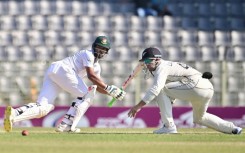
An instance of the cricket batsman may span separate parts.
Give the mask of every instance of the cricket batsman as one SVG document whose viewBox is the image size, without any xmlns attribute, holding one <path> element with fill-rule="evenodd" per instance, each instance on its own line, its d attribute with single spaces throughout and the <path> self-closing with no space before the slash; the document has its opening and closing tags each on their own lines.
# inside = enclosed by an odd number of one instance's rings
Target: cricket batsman
<svg viewBox="0 0 245 153">
<path fill-rule="evenodd" d="M 188 101 L 191 103 L 193 110 L 193 119 L 195 123 L 211 128 L 217 131 L 229 134 L 241 134 L 242 128 L 236 126 L 231 122 L 226 121 L 214 115 L 207 112 L 207 109 L 214 92 L 213 86 L 209 80 L 212 78 L 212 74 L 209 72 L 201 73 L 195 69 L 183 63 L 163 60 L 161 53 L 157 48 L 151 47 L 145 49 L 142 54 L 142 59 L 139 60 L 144 62 L 146 74 L 152 76 L 154 80 L 152 85 L 146 93 L 142 100 L 138 104 L 131 108 L 128 114 L 129 117 L 135 117 L 137 113 L 145 105 L 150 103 L 155 97 L 160 110 L 161 119 L 163 123 L 163 127 L 157 130 L 153 131 L 153 133 L 158 134 L 177 133 L 177 129 L 173 119 L 172 110 L 172 106 L 171 101 L 175 99 L 179 99 L 184 101 Z"/>
<path fill-rule="evenodd" d="M 108 85 L 102 81 L 100 77 L 101 69 L 99 62 L 106 54 L 108 54 L 111 47 L 110 44 L 110 40 L 105 36 L 98 36 L 95 40 L 92 45 L 92 49 L 88 50 L 81 50 L 77 52 L 72 56 L 71 56 L 59 61 L 53 62 L 47 70 L 44 77 L 44 81 L 39 95 L 36 103 L 30 103 L 15 109 L 10 106 L 6 107 L 5 114 L 4 123 L 4 127 L 7 132 L 11 131 L 14 122 L 36 118 L 39 118 L 44 116 L 54 109 L 54 101 L 57 96 L 61 90 L 65 90 L 67 92 L 76 96 L 77 97 L 71 105 L 68 111 L 65 115 L 61 123 L 57 127 L 56 132 L 80 132 L 80 129 L 76 128 L 77 123 L 83 115 L 91 105 L 96 91 L 97 91 L 103 94 L 107 94 L 118 100 L 122 100 L 125 95 L 125 91 L 121 90 L 121 89 L 114 85 Z M 85 84 L 84 79 L 87 77 L 93 84 L 93 85 L 89 87 Z"/>
</svg>

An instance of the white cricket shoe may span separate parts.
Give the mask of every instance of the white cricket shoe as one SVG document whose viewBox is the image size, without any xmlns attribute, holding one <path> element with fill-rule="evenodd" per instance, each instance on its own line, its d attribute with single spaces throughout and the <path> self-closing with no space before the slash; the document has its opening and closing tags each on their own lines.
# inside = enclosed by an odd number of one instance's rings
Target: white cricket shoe
<svg viewBox="0 0 245 153">
<path fill-rule="evenodd" d="M 11 106 L 7 106 L 5 110 L 4 124 L 4 128 L 6 132 L 11 132 L 12 131 L 13 121 L 13 120 L 16 115 L 15 116 L 15 111 Z"/>
<path fill-rule="evenodd" d="M 242 133 L 242 128 L 238 127 L 236 127 L 232 130 L 232 134 L 237 134 L 238 135 Z"/>
<path fill-rule="evenodd" d="M 169 134 L 178 133 L 177 130 L 176 126 L 174 125 L 170 127 L 166 127 L 165 124 L 163 127 L 152 132 L 155 134 Z"/>
<path fill-rule="evenodd" d="M 73 129 L 75 130 L 71 130 L 71 125 L 69 125 L 63 122 L 61 122 L 57 127 L 55 131 L 58 132 L 66 132 L 75 133 L 79 133 L 80 131 L 80 129 L 78 128 Z"/>
</svg>

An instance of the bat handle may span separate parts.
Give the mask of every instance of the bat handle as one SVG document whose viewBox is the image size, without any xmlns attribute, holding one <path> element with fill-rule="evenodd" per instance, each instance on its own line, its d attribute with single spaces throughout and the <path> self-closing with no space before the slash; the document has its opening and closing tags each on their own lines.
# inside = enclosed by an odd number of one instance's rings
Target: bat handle
<svg viewBox="0 0 245 153">
<path fill-rule="evenodd" d="M 108 104 L 108 107 L 112 107 L 112 106 L 116 100 L 114 97 Z"/>
</svg>

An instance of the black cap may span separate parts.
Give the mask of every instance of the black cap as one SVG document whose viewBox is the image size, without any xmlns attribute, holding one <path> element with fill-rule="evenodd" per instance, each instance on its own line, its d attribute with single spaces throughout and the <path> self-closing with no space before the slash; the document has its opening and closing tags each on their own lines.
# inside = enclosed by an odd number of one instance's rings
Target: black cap
<svg viewBox="0 0 245 153">
<path fill-rule="evenodd" d="M 152 47 L 148 48 L 147 48 L 143 51 L 142 55 L 142 59 L 138 60 L 141 61 L 142 61 L 149 58 L 162 58 L 161 51 L 160 53 L 159 49 Z"/>
</svg>

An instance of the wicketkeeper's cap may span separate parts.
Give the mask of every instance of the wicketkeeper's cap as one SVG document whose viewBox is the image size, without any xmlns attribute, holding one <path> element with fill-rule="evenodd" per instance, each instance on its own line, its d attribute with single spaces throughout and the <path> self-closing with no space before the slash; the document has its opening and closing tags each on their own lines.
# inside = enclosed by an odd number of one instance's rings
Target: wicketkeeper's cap
<svg viewBox="0 0 245 153">
<path fill-rule="evenodd" d="M 145 59 L 154 58 L 162 58 L 162 55 L 160 51 L 159 50 L 159 49 L 152 47 L 148 47 L 150 48 L 146 48 L 143 52 L 142 55 L 142 59 L 138 60 L 140 61 L 144 61 Z"/>
</svg>

